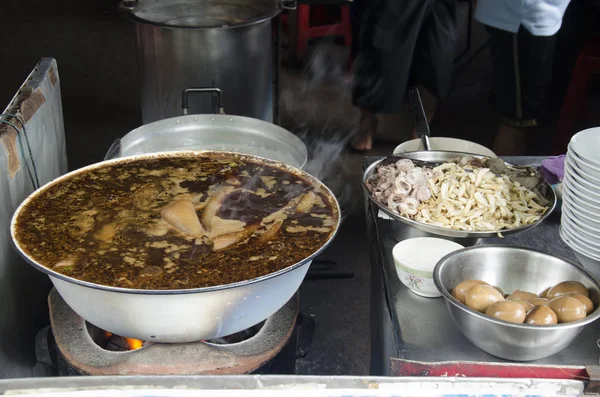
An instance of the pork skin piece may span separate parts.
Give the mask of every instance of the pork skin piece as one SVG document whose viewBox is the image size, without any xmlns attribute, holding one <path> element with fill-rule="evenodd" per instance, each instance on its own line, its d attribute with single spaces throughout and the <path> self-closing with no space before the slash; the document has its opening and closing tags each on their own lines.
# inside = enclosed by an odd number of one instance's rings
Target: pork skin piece
<svg viewBox="0 0 600 397">
<path fill-rule="evenodd" d="M 213 226 L 213 219 L 216 215 L 227 195 L 233 192 L 235 188 L 231 186 L 226 186 L 219 189 L 208 201 L 204 207 L 201 216 L 200 220 L 205 229 L 210 232 Z"/>
<path fill-rule="evenodd" d="M 302 195 L 296 207 L 296 212 L 297 212 L 305 213 L 311 210 L 314 205 L 316 205 L 319 200 L 319 197 L 312 191 L 310 191 Z"/>
<path fill-rule="evenodd" d="M 259 234 L 257 238 L 256 243 L 260 245 L 264 244 L 271 240 L 278 235 L 279 231 L 280 231 L 283 224 L 283 220 L 277 219 L 272 223 L 266 226 L 266 230 L 260 234 Z"/>
<path fill-rule="evenodd" d="M 251 236 L 257 230 L 260 225 L 257 223 L 244 227 L 240 231 L 223 234 L 214 237 L 210 240 L 213 244 L 213 251 L 217 251 L 226 248 Z"/>
<path fill-rule="evenodd" d="M 194 207 L 194 203 L 188 200 L 179 200 L 170 204 L 161 210 L 161 217 L 172 226 L 181 231 L 192 236 L 200 238 L 205 234 L 205 230 L 199 220 Z"/>
</svg>

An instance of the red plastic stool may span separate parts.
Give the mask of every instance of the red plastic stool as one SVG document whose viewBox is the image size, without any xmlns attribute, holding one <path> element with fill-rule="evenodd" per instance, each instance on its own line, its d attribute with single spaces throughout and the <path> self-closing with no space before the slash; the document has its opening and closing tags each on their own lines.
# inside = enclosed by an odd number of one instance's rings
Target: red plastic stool
<svg viewBox="0 0 600 397">
<path fill-rule="evenodd" d="M 344 46 L 350 48 L 352 39 L 351 19 L 349 6 L 345 5 L 340 6 L 340 10 L 341 16 L 339 21 L 333 22 L 325 22 L 328 18 L 325 10 L 322 5 L 317 5 L 299 4 L 296 10 L 296 30 L 291 32 L 288 13 L 281 16 L 282 28 L 290 35 L 294 35 L 296 44 L 293 50 L 297 59 L 301 59 L 305 54 L 310 40 L 313 39 L 326 36 L 344 36 Z M 313 22 L 320 23 L 314 26 Z M 313 12 L 312 7 L 316 7 Z"/>
<path fill-rule="evenodd" d="M 565 153 L 570 139 L 574 133 L 574 127 L 576 120 L 587 116 L 585 110 L 585 101 L 591 78 L 594 73 L 600 73 L 600 36 L 591 39 L 587 42 L 578 56 L 571 78 L 566 96 L 562 106 L 553 144 L 553 151 L 556 153 Z"/>
</svg>

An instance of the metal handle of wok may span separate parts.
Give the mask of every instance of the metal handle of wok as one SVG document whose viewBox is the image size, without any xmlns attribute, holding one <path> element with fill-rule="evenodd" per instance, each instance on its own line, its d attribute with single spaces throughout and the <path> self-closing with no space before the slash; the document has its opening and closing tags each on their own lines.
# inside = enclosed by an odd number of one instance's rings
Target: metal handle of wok
<svg viewBox="0 0 600 397">
<path fill-rule="evenodd" d="M 213 104 L 214 112 L 220 114 L 225 114 L 224 105 L 222 102 L 222 91 L 218 88 L 194 87 L 196 88 L 188 88 L 182 91 L 182 113 L 187 116 L 189 109 L 189 95 L 193 93 L 211 93 L 216 100 Z"/>
</svg>

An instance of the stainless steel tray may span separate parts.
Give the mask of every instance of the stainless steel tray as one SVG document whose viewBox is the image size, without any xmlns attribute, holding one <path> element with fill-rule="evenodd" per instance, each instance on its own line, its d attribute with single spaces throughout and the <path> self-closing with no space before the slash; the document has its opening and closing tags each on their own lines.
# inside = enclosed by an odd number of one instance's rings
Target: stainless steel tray
<svg viewBox="0 0 600 397">
<path fill-rule="evenodd" d="M 374 199 L 365 182 L 375 173 L 377 168 L 387 158 L 383 158 L 374 162 L 365 169 L 362 180 L 362 185 L 366 195 L 379 209 L 391 218 L 409 227 L 415 228 L 432 236 L 441 236 L 456 239 L 472 239 L 472 241 L 482 238 L 498 237 L 497 231 L 465 231 L 449 229 L 426 224 L 403 217 L 389 209 L 388 207 Z M 465 153 L 445 151 L 423 151 L 417 152 L 405 153 L 394 157 L 399 157 L 430 162 L 443 162 L 461 156 L 471 156 L 479 158 L 484 158 L 481 156 L 475 156 Z M 548 196 L 546 197 L 551 203 L 550 209 L 536 222 L 532 224 L 510 229 L 503 229 L 500 231 L 502 235 L 508 235 L 524 231 L 532 228 L 538 225 L 546 219 L 552 212 L 556 205 L 556 196 L 552 188 L 548 185 Z"/>
</svg>

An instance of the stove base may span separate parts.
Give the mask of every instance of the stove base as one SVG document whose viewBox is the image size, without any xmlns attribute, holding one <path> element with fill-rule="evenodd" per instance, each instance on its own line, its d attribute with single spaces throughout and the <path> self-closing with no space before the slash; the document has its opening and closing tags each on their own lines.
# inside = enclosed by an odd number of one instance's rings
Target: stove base
<svg viewBox="0 0 600 397">
<path fill-rule="evenodd" d="M 50 325 L 38 332 L 36 353 L 39 362 L 51 368 L 54 376 L 64 377 L 67 376 L 87 376 L 88 374 L 82 373 L 76 370 L 73 366 L 69 364 L 56 345 Z M 289 341 L 276 356 L 258 368 L 246 374 L 293 375 L 295 374 L 296 359 L 302 351 L 298 342 L 299 335 L 303 333 L 302 331 L 298 332 L 298 327 L 296 327 L 293 332 Z M 303 314 L 298 315 L 303 317 Z"/>
<path fill-rule="evenodd" d="M 307 354 L 314 329 L 314 321 L 309 317 L 298 314 L 298 295 L 294 297 L 279 311 L 268 319 L 255 336 L 241 342 L 229 344 L 215 344 L 202 342 L 179 344 L 152 344 L 136 350 L 117 352 L 105 350 L 96 343 L 90 334 L 91 326 L 71 309 L 54 289 L 48 297 L 51 319 L 51 326 L 39 332 L 36 342 L 36 352 L 41 363 L 53 366 L 58 376 L 89 375 L 166 375 L 207 374 L 241 374 L 246 373 L 269 374 L 293 374 L 295 370 L 295 361 L 297 356 Z M 298 347 L 298 337 L 302 341 Z"/>
</svg>

